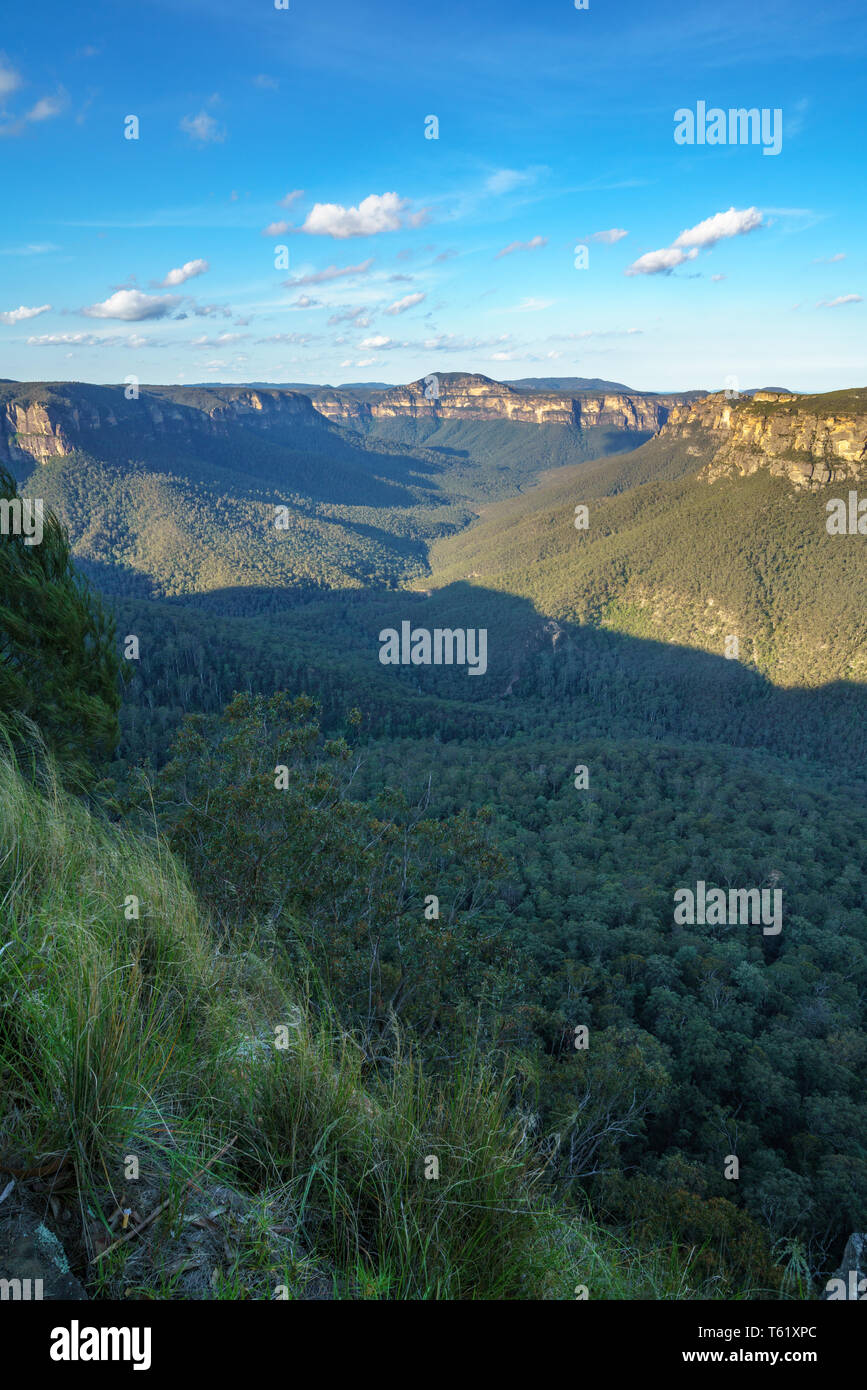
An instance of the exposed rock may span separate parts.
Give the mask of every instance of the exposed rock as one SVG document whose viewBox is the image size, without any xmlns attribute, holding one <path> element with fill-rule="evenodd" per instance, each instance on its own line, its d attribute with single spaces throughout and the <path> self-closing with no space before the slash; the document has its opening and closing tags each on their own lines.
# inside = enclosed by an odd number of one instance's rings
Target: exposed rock
<svg viewBox="0 0 867 1390">
<path fill-rule="evenodd" d="M 323 427 L 323 418 L 305 394 L 285 390 L 221 389 L 206 393 L 196 388 L 142 388 L 137 399 L 127 401 L 123 387 L 30 387 L 23 384 L 17 392 L 4 391 L 0 403 L 0 461 L 44 460 L 86 449 L 90 432 L 120 429 L 129 439 L 199 432 L 225 434 L 227 422 L 241 419 L 263 430 L 295 426 Z"/>
<path fill-rule="evenodd" d="M 762 391 L 751 398 L 728 399 L 720 392 L 688 405 L 675 405 L 660 433 L 690 441 L 711 436 L 717 446 L 714 457 L 701 474 L 709 483 L 725 476 L 745 476 L 765 467 L 773 474 L 786 477 L 797 487 L 820 486 L 864 477 L 867 472 L 867 390 L 812 396 Z"/>
<path fill-rule="evenodd" d="M 601 427 L 618 428 L 634 432 L 654 433 L 660 428 L 680 396 L 655 396 L 641 393 L 602 391 L 572 395 L 549 391 L 520 390 L 482 375 L 453 373 L 435 374 L 436 388 L 426 378 L 363 398 L 356 392 L 349 393 L 333 390 L 312 393 L 316 408 L 330 419 L 360 421 L 394 418 L 425 419 L 508 420 L 537 424 L 560 424 L 582 429 Z"/>
</svg>

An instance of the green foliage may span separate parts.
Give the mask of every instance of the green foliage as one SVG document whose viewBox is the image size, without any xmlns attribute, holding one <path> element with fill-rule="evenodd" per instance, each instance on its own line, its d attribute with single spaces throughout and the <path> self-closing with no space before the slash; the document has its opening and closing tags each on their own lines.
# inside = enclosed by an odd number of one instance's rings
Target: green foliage
<svg viewBox="0 0 867 1390">
<path fill-rule="evenodd" d="M 89 586 L 73 569 L 67 537 L 53 513 L 45 513 L 41 543 L 27 545 L 24 535 L 4 534 L 0 539 L 0 718 L 16 741 L 33 724 L 57 758 L 79 777 L 87 777 L 90 759 L 110 756 L 118 739 L 119 665 L 113 621 Z M 0 468 L 0 498 L 13 499 L 17 496 L 15 480 Z"/>
<path fill-rule="evenodd" d="M 568 469 L 528 495 L 493 507 L 477 528 L 437 543 L 431 556 L 435 583 L 445 585 L 471 574 L 479 586 L 526 597 L 543 613 L 562 621 L 595 624 L 633 635 L 723 654 L 726 635 L 738 635 L 741 661 L 769 676 L 780 687 L 814 687 L 834 679 L 866 679 L 867 593 L 863 538 L 828 536 L 826 502 L 841 495 L 840 483 L 798 492 L 787 482 L 761 471 L 748 478 L 714 482 L 656 471 L 648 482 L 631 467 L 631 461 L 608 460 L 584 470 Z M 590 506 L 589 530 L 575 530 L 573 511 L 579 501 Z M 665 445 L 660 439 L 636 453 L 635 462 L 651 463 Z M 702 460 L 692 456 L 693 470 Z"/>
<path fill-rule="evenodd" d="M 271 1298 L 282 1284 L 293 1298 L 521 1298 L 569 1296 L 563 1220 L 539 1194 L 540 1159 L 522 1138 L 509 1109 L 510 1077 L 496 1074 L 469 1039 L 449 1072 L 431 1078 L 395 1033 L 377 1067 L 322 1003 L 314 1004 L 284 958 L 248 934 L 214 951 L 214 938 L 177 859 L 131 833 L 101 823 L 55 785 L 39 793 L 6 761 L 0 761 L 0 813 L 4 850 L 0 871 L 0 1167 L 72 1172 L 78 1201 L 94 1215 L 81 1249 L 66 1245 L 76 1272 L 105 1296 Z M 104 1257 L 122 1206 L 167 1205 L 145 1233 Z M 216 1245 L 190 1246 L 188 1219 L 219 1236 Z M 127 888 L 141 897 L 141 917 L 128 921 L 123 908 Z M 140 1177 L 126 1184 L 123 1167 L 128 1153 L 140 1157 Z M 275 1048 L 275 1025 L 288 1024 L 291 1046 Z M 440 1158 L 440 1180 L 423 1176 L 429 1154 Z"/>
<path fill-rule="evenodd" d="M 426 815 L 426 796 L 412 807 L 401 793 L 385 790 L 370 803 L 351 799 L 352 784 L 359 767 L 344 739 L 322 739 L 312 700 L 278 694 L 269 698 L 238 695 L 213 727 L 197 716 L 187 722 L 145 803 L 155 805 L 160 827 L 183 858 L 215 918 L 231 933 L 253 918 L 266 925 L 266 931 L 310 954 L 332 1003 L 372 1041 L 398 1018 L 409 1018 L 425 1038 L 483 1003 L 490 1010 L 506 988 L 510 958 L 487 908 L 505 864 L 490 843 L 484 811 L 472 818 L 464 812 L 439 820 Z M 425 917 L 426 898 L 438 897 L 438 918 Z"/>
<path fill-rule="evenodd" d="M 173 1215 L 183 1214 L 183 1180 L 236 1134 L 229 1175 L 252 1203 L 234 1260 L 207 1296 L 265 1296 L 279 1264 L 295 1297 L 322 1278 L 337 1297 L 567 1297 L 576 1281 L 593 1282 L 593 1297 L 804 1296 L 842 1238 L 861 1225 L 867 1188 L 863 1086 L 867 926 L 861 846 L 867 839 L 863 541 L 826 536 L 824 502 L 835 489 L 798 492 L 767 474 L 709 485 L 695 476 L 713 445 L 657 438 L 630 455 L 588 460 L 613 439 L 578 440 L 564 428 L 384 420 L 359 432 L 325 424 L 267 430 L 224 414 L 237 393 L 153 388 L 147 397 L 184 425 L 158 438 L 123 404 L 117 432 L 77 436 L 78 454 L 40 466 L 46 495 L 70 522 L 78 551 L 143 645 L 124 701 L 121 773 L 150 764 L 135 806 L 178 854 L 69 818 L 67 831 L 44 819 L 13 861 L 4 1043 L 16 1143 L 72 1152 L 87 1192 L 131 1123 L 171 1191 Z M 420 626 L 487 627 L 490 671 L 477 682 L 458 669 L 382 668 L 377 633 L 407 617 Z M 714 886 L 778 884 L 784 893 L 785 929 L 673 927 L 672 893 L 701 879 Z M 72 832 L 96 857 L 75 857 L 24 928 L 24 884 L 44 843 L 48 874 Z M 117 911 L 138 880 L 150 909 L 117 937 Z M 155 1264 L 142 1285 L 177 1297 L 179 1277 Z M 559 470 L 531 493 L 498 503 L 547 464 Z M 425 1154 L 446 1156 L 440 1186 L 418 1177 Z M 274 501 L 291 506 L 291 532 L 269 530 Z M 574 503 L 590 503 L 591 532 L 574 530 Z M 742 661 L 723 660 L 725 634 L 740 636 Z M 722 1176 L 728 1153 L 743 1162 L 737 1184 Z M 288 1024 L 291 1047 L 274 1053 L 273 1029 Z M 591 1029 L 587 1053 L 571 1046 L 576 1025 Z M 590 766 L 590 789 L 573 786 L 575 763 Z M 440 920 L 424 918 L 427 895 L 440 897 Z M 100 410 L 111 388 L 83 388 Z M 74 1098 L 69 1114 L 52 1099 L 61 1087 Z M 50 1041 L 42 1063 L 34 1041 L 41 1027 Z M 113 1256 L 105 1289 L 122 1286 Z M 211 919 L 189 896 L 186 871 Z M 154 866 L 178 887 L 158 889 Z M 104 856 L 112 890 L 94 867 Z"/>
</svg>

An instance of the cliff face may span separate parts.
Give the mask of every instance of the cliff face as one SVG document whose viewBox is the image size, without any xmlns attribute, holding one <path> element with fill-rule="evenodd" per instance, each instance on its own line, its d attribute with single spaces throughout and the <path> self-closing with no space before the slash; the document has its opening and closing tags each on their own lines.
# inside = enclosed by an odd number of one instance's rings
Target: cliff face
<svg viewBox="0 0 867 1390">
<path fill-rule="evenodd" d="M 713 458 L 700 474 L 710 483 L 724 476 L 746 476 L 763 468 L 788 479 L 799 489 L 867 476 L 867 390 L 854 390 L 814 396 L 761 392 L 750 398 L 727 400 L 723 394 L 714 394 L 688 405 L 675 405 L 660 433 L 664 436 L 674 436 L 696 445 L 710 436 L 716 446 Z"/>
<path fill-rule="evenodd" d="M 307 397 L 296 392 L 243 389 L 206 394 L 196 388 L 155 390 L 141 389 L 138 400 L 126 400 L 123 387 L 83 388 L 80 395 L 73 386 L 56 389 L 40 388 L 30 394 L 24 387 L 18 393 L 4 392 L 5 399 L 0 400 L 0 458 L 5 462 L 30 458 L 37 461 L 87 448 L 88 436 L 97 431 L 120 429 L 135 437 L 191 434 L 203 431 L 212 435 L 223 434 L 229 421 L 243 420 L 265 430 L 279 429 L 287 424 L 321 426 L 322 420 Z"/>
<path fill-rule="evenodd" d="M 581 429 L 604 427 L 655 434 L 667 418 L 670 409 L 681 398 L 674 396 L 655 396 L 624 392 L 590 392 L 575 396 L 554 392 L 534 392 L 516 389 L 480 375 L 436 374 L 436 395 L 428 378 L 370 395 L 365 401 L 337 390 L 314 394 L 315 407 L 329 419 L 354 422 L 394 418 L 441 420 L 461 419 L 474 421 L 507 420 L 537 424 L 558 423 Z"/>
</svg>

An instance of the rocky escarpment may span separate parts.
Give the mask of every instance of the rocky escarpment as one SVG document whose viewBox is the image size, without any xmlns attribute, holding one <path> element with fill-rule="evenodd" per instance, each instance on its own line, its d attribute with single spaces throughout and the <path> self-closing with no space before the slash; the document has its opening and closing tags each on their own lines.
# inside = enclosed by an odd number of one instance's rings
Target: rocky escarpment
<svg viewBox="0 0 867 1390">
<path fill-rule="evenodd" d="M 660 433 L 664 437 L 682 438 L 697 454 L 705 452 L 709 437 L 716 448 L 711 460 L 700 473 L 709 483 L 726 476 L 745 476 L 762 469 L 789 479 L 796 487 L 803 488 L 864 477 L 867 472 L 867 390 L 853 390 L 812 396 L 760 391 L 750 398 L 728 399 L 720 392 L 689 405 L 675 405 Z"/>
<path fill-rule="evenodd" d="M 562 424 L 580 429 L 609 428 L 654 434 L 667 419 L 670 409 L 683 398 L 676 396 L 657 396 L 641 393 L 602 391 L 573 395 L 550 391 L 520 390 L 481 375 L 444 373 L 430 375 L 406 385 L 372 393 L 365 400 L 356 393 L 343 393 L 339 389 L 317 392 L 313 396 L 316 408 L 330 419 L 355 423 L 395 418 L 431 420 L 505 420 L 536 424 Z"/>
<path fill-rule="evenodd" d="M 60 386 L 21 386 L 12 391 L 5 385 L 0 396 L 0 461 L 41 460 L 85 449 L 94 432 L 119 430 L 135 438 L 202 432 L 214 435 L 225 433 L 228 422 L 241 420 L 263 430 L 278 430 L 288 425 L 322 427 L 323 419 L 304 394 L 282 390 L 236 389 L 210 392 L 197 388 L 141 388 L 136 399 L 127 400 L 124 387 Z"/>
</svg>

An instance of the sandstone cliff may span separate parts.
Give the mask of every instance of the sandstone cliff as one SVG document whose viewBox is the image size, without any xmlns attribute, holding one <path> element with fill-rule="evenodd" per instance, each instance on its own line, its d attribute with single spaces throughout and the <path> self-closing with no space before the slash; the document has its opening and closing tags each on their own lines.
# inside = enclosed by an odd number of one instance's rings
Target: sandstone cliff
<svg viewBox="0 0 867 1390">
<path fill-rule="evenodd" d="M 816 486 L 863 477 L 867 474 L 867 390 L 853 390 L 814 396 L 764 392 L 730 401 L 720 392 L 687 405 L 675 405 L 661 431 L 661 435 L 681 438 L 698 450 L 709 436 L 717 448 L 712 459 L 701 472 L 710 483 L 724 476 L 744 476 L 763 468 L 789 479 L 797 488 Z"/>
<path fill-rule="evenodd" d="M 361 397 L 359 393 L 328 389 L 313 393 L 314 407 L 329 419 L 357 423 L 394 418 L 442 420 L 507 420 L 536 424 L 555 423 L 581 429 L 604 427 L 634 432 L 655 433 L 665 421 L 671 408 L 683 399 L 679 396 L 659 396 L 629 392 L 582 392 L 579 396 L 550 391 L 520 390 L 478 374 L 439 373 L 402 386 Z"/>
<path fill-rule="evenodd" d="M 0 399 L 0 460 L 7 462 L 26 459 L 41 460 L 87 449 L 89 436 L 98 431 L 120 429 L 134 437 L 205 432 L 211 434 L 225 433 L 227 422 L 241 419 L 263 430 L 280 429 L 287 425 L 320 426 L 324 422 L 307 397 L 297 392 L 240 388 L 206 392 L 198 388 L 141 388 L 138 400 L 126 400 L 123 387 L 64 386 L 20 386 L 16 391 L 4 386 Z"/>
</svg>

